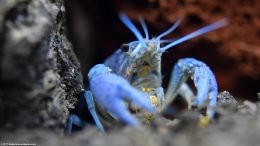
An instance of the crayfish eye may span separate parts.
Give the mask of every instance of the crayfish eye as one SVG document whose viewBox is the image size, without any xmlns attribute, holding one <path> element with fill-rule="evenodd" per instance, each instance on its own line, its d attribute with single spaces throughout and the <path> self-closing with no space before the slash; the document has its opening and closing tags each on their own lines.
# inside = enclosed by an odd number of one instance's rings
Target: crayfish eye
<svg viewBox="0 0 260 146">
<path fill-rule="evenodd" d="M 122 52 L 123 51 L 124 52 L 128 52 L 129 50 L 129 45 L 127 44 L 122 44 L 120 48 Z"/>
</svg>

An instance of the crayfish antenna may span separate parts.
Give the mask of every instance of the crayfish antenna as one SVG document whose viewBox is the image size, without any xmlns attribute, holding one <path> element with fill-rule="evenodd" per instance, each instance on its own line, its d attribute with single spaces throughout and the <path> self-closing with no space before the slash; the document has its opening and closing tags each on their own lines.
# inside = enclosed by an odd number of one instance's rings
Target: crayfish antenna
<svg viewBox="0 0 260 146">
<path fill-rule="evenodd" d="M 177 21 L 176 21 L 174 25 L 173 25 L 167 30 L 163 33 L 159 35 L 156 39 L 156 40 L 160 40 L 161 38 L 169 34 L 175 30 L 180 24 L 182 21 L 184 17 L 179 18 Z"/>
<path fill-rule="evenodd" d="M 183 42 L 191 39 L 201 35 L 212 31 L 223 27 L 227 25 L 228 24 L 228 20 L 227 19 L 224 19 L 220 20 L 216 22 L 206 26 L 185 36 L 181 38 L 180 38 L 164 47 L 159 50 L 163 52 L 170 48 L 179 44 Z"/>
<path fill-rule="evenodd" d="M 120 20 L 125 24 L 136 37 L 140 42 L 144 48 L 145 46 L 146 48 L 146 45 L 143 37 L 140 32 L 129 18 L 125 13 L 120 13 L 119 16 Z"/>
<path fill-rule="evenodd" d="M 142 27 L 145 34 L 146 41 L 147 40 L 149 39 L 149 35 L 147 26 L 145 22 L 142 18 L 139 18 L 139 21 Z"/>
</svg>

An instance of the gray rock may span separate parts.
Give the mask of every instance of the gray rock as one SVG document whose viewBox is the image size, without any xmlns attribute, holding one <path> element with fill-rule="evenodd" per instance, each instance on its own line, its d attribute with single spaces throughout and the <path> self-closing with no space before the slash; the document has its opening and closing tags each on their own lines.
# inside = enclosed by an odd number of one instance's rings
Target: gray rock
<svg viewBox="0 0 260 146">
<path fill-rule="evenodd" d="M 71 45 L 65 35 L 64 26 L 65 21 L 64 16 L 64 12 L 60 9 L 62 5 L 61 1 L 57 0 L 52 3 L 47 0 L 1 0 L 0 3 L 0 66 L 0 117 L 0 126 L 3 128 L 36 127 L 52 128 L 58 131 L 63 130 L 68 114 L 68 109 L 74 107 L 76 101 L 83 89 L 82 77 L 80 69 L 80 65 L 74 53 Z"/>
</svg>

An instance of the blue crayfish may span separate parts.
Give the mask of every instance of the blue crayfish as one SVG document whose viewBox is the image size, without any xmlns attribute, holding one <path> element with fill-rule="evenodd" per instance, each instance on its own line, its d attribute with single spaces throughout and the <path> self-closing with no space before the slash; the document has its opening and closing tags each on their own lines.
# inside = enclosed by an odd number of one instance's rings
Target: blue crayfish
<svg viewBox="0 0 260 146">
<path fill-rule="evenodd" d="M 147 27 L 144 21 L 140 18 L 140 22 L 145 34 L 144 38 L 136 27 L 125 14 L 120 14 L 120 19 L 132 32 L 136 36 L 137 40 L 129 43 L 124 44 L 111 56 L 102 64 L 95 65 L 88 73 L 89 83 L 89 90 L 85 90 L 84 97 L 78 102 L 85 102 L 89 112 L 98 128 L 101 132 L 105 132 L 103 125 L 115 121 L 119 121 L 127 125 L 134 126 L 138 125 L 139 121 L 130 113 L 147 113 L 143 115 L 150 116 L 161 112 L 178 95 L 184 98 L 189 104 L 189 106 L 206 107 L 206 114 L 204 118 L 209 120 L 213 118 L 217 101 L 217 93 L 218 95 L 217 83 L 214 75 L 208 66 L 204 62 L 191 58 L 180 59 L 174 66 L 168 88 L 165 95 L 162 86 L 161 61 L 161 56 L 167 50 L 185 41 L 206 33 L 220 28 L 226 25 L 227 21 L 224 19 L 204 27 L 185 36 L 175 40 L 161 39 L 170 33 L 180 25 L 182 18 L 178 19 L 176 23 L 165 32 L 154 38 L 149 38 Z M 71 114 L 67 122 L 66 132 L 70 133 L 73 125 L 81 127 L 85 124 L 84 120 L 75 114 Z M 189 78 L 193 79 L 198 94 L 195 97 L 189 86 L 185 83 Z M 161 44 L 167 44 L 162 47 Z"/>
</svg>

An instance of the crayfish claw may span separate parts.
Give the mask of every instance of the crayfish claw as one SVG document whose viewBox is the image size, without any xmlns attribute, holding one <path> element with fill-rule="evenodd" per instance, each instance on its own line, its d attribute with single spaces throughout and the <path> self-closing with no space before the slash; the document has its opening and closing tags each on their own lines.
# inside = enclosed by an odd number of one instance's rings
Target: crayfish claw
<svg viewBox="0 0 260 146">
<path fill-rule="evenodd" d="M 133 116 L 131 114 L 128 110 L 127 106 L 127 102 L 132 102 L 136 104 L 141 108 L 146 110 L 150 112 L 154 112 L 153 106 L 150 104 L 149 100 L 147 100 L 146 94 L 144 94 L 130 84 L 127 80 L 120 76 L 110 72 L 108 67 L 102 64 L 94 66 L 89 73 L 90 87 L 91 91 L 93 94 L 96 103 L 100 109 L 101 111 L 105 111 L 111 115 L 113 117 L 130 126 L 134 126 L 138 125 L 138 120 Z M 108 90 L 110 91 L 106 92 L 104 92 Z"/>
<path fill-rule="evenodd" d="M 215 109 L 217 102 L 217 93 L 218 95 L 216 79 L 214 75 L 210 69 L 204 62 L 197 60 L 193 58 L 187 58 L 183 59 L 180 59 L 176 65 L 175 65 L 166 95 L 166 99 L 171 100 L 172 100 L 179 94 L 182 96 L 191 96 L 189 97 L 185 97 L 185 99 L 190 98 L 192 102 L 193 106 L 197 106 L 198 108 L 207 107 L 207 111 L 206 116 L 210 118 L 209 119 L 213 118 L 213 117 L 215 113 Z M 187 86 L 182 86 L 188 79 L 189 78 L 194 79 L 194 83 L 197 90 L 197 94 L 196 98 L 193 98 L 193 93 L 191 89 L 186 87 Z M 186 92 L 190 94 L 182 94 Z"/>
</svg>

